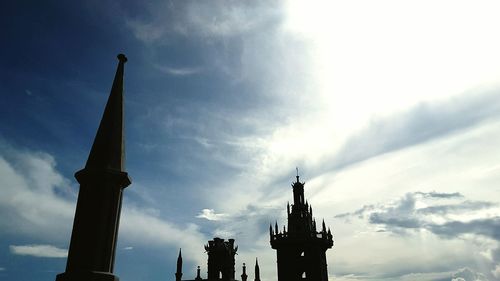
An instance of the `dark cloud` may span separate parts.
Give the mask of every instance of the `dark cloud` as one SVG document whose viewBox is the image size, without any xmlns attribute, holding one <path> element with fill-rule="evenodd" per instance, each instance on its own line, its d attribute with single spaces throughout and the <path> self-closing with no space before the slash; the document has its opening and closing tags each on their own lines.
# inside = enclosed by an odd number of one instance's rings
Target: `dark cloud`
<svg viewBox="0 0 500 281">
<path fill-rule="evenodd" d="M 488 281 L 488 278 L 483 274 L 475 271 L 467 267 L 465 267 L 452 274 L 452 281 Z"/>
<path fill-rule="evenodd" d="M 334 216 L 334 218 L 348 218 L 352 216 L 356 216 L 359 218 L 363 218 L 364 214 L 369 211 L 371 211 L 375 209 L 375 205 L 366 205 L 359 209 L 353 212 L 349 212 L 340 214 Z"/>
<path fill-rule="evenodd" d="M 417 210 L 418 213 L 427 214 L 441 214 L 443 215 L 452 212 L 460 212 L 462 213 L 467 211 L 471 211 L 489 208 L 499 205 L 491 202 L 479 201 L 471 201 L 467 200 L 457 204 L 448 204 L 444 205 L 432 206 L 424 208 Z"/>
<path fill-rule="evenodd" d="M 415 192 L 415 194 L 422 195 L 423 197 L 430 198 L 461 198 L 464 196 L 458 192 L 452 193 L 441 193 L 433 191 L 430 192 Z"/>
<path fill-rule="evenodd" d="M 400 234 L 415 229 L 425 229 L 437 235 L 447 238 L 455 238 L 465 234 L 473 234 L 488 237 L 495 240 L 500 241 L 500 215 L 489 217 L 484 217 L 471 220 L 466 222 L 457 220 L 450 220 L 450 215 L 460 215 L 466 213 L 470 213 L 498 206 L 498 204 L 484 201 L 457 200 L 465 197 L 459 193 L 416 192 L 406 194 L 395 201 L 388 204 L 371 205 L 367 205 L 353 212 L 336 215 L 335 218 L 341 218 L 348 219 L 354 217 L 363 218 L 367 217 L 369 223 L 383 226 L 385 230 Z M 444 220 L 444 223 L 439 224 L 430 219 L 430 216 L 437 216 Z M 435 204 L 422 208 L 417 208 L 417 201 L 425 202 L 427 204 Z M 448 199 L 453 199 L 456 201 L 449 203 Z M 438 204 L 445 200 L 448 204 Z"/>
<path fill-rule="evenodd" d="M 430 224 L 423 226 L 427 229 L 438 235 L 446 237 L 456 237 L 462 234 L 475 234 L 484 236 L 500 241 L 500 216 L 482 219 L 473 220 L 468 222 L 452 221 L 447 223 L 441 224 Z"/>
</svg>

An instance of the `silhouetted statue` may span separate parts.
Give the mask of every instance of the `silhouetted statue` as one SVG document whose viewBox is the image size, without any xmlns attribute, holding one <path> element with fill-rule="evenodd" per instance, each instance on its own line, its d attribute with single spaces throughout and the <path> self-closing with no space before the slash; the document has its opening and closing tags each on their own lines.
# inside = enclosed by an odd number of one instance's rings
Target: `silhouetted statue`
<svg viewBox="0 0 500 281">
<path fill-rule="evenodd" d="M 122 199 L 122 190 L 132 183 L 125 171 L 125 157 L 123 121 L 123 83 L 124 65 L 127 60 L 124 54 L 118 55 L 119 62 L 111 90 L 97 134 L 84 169 L 77 172 L 75 176 L 80 185 L 67 263 L 65 272 L 58 275 L 55 281 L 117 281 L 118 277 L 113 274 L 115 254 Z"/>
<path fill-rule="evenodd" d="M 304 198 L 304 183 L 299 182 L 299 176 L 297 171 L 296 181 L 292 185 L 293 189 L 294 203 L 291 207 L 287 203 L 288 227 L 288 231 L 283 227 L 283 232 L 279 232 L 277 222 L 274 231 L 271 225 L 269 230 L 270 234 L 270 241 L 272 248 L 277 250 L 277 259 L 278 281 L 296 281 L 300 280 L 321 281 L 328 281 L 328 276 L 326 254 L 326 250 L 333 246 L 333 237 L 330 230 L 327 231 L 323 220 L 322 231 L 316 231 L 316 224 L 315 220 L 312 216 L 312 208 Z"/>
</svg>

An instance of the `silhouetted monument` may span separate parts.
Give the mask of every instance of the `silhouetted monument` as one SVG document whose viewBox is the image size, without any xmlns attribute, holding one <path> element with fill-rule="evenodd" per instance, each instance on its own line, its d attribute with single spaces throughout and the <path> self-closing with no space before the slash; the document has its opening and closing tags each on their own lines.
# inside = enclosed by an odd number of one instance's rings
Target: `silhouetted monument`
<svg viewBox="0 0 500 281">
<path fill-rule="evenodd" d="M 85 167 L 74 175 L 80 186 L 66 268 L 65 272 L 57 275 L 56 281 L 117 281 L 118 277 L 113 274 L 115 254 L 122 200 L 122 193 L 124 188 L 132 184 L 125 170 L 125 158 L 123 112 L 123 84 L 124 64 L 128 59 L 121 53 L 118 57 L 119 62 L 109 97 L 105 108 L 104 113 Z"/>
<path fill-rule="evenodd" d="M 234 243 L 235 239 L 228 239 L 228 241 L 224 241 L 224 239 L 219 238 L 215 238 L 209 241 L 204 247 L 206 252 L 208 255 L 208 265 L 207 280 L 200 277 L 200 266 L 197 267 L 197 277 L 193 280 L 181 280 L 184 281 L 235 281 L 235 258 L 238 248 Z M 181 251 L 179 251 L 179 255 L 177 261 L 177 270 L 175 274 L 176 281 L 179 281 L 182 275 L 182 260 Z M 246 265 L 243 263 L 242 274 L 242 281 L 247 281 L 248 276 L 246 273 Z M 258 264 L 256 264 L 256 276 L 259 276 Z M 256 280 L 260 281 L 260 277 L 256 277 Z"/>
<path fill-rule="evenodd" d="M 299 176 L 297 171 L 296 182 L 292 183 L 294 199 L 294 205 L 287 204 L 288 226 L 288 232 L 284 226 L 281 232 L 276 221 L 274 232 L 271 225 L 269 230 L 270 234 L 270 241 L 272 248 L 277 250 L 277 261 L 278 281 L 296 281 L 300 280 L 321 281 L 328 281 L 328 276 L 326 254 L 326 250 L 333 246 L 333 238 L 330 229 L 327 230 L 323 220 L 321 231 L 317 231 L 316 227 L 316 223 L 312 213 L 312 208 L 304 198 L 304 183 L 299 182 Z"/>
</svg>

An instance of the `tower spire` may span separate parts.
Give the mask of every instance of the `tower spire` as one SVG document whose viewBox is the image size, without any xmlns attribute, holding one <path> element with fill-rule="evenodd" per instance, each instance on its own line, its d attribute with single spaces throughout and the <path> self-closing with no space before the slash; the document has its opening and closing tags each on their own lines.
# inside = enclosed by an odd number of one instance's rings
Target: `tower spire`
<svg viewBox="0 0 500 281">
<path fill-rule="evenodd" d="M 181 248 L 180 248 L 177 260 L 177 270 L 175 274 L 176 280 L 176 281 L 180 281 L 182 277 L 182 257 Z"/>
<path fill-rule="evenodd" d="M 113 274 L 114 268 L 115 254 L 123 191 L 131 182 L 125 170 L 123 99 L 123 85 L 124 65 L 127 59 L 122 53 L 117 56 L 119 61 L 110 94 L 92 147 L 84 169 L 77 172 L 75 176 L 80 185 L 65 273 L 58 274 L 55 281 L 72 281 L 85 280 L 89 281 L 106 280 L 115 281 L 119 279 Z"/>
<path fill-rule="evenodd" d="M 256 257 L 255 270 L 255 276 L 254 281 L 260 281 L 260 269 L 258 264 L 258 260 Z"/>
<path fill-rule="evenodd" d="M 127 60 L 124 54 L 119 54 L 118 57 L 119 62 L 109 97 L 95 138 L 85 167 L 87 169 L 107 169 L 124 172 L 124 165 L 125 157 L 123 113 L 123 87 L 124 65 Z"/>
</svg>

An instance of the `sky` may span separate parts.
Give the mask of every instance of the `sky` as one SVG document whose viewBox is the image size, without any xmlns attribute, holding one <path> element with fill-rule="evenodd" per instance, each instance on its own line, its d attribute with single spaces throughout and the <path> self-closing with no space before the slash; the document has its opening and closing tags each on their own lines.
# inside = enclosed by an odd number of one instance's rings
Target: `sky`
<svg viewBox="0 0 500 281">
<path fill-rule="evenodd" d="M 0 281 L 55 280 L 56 274 L 64 272 L 78 190 L 73 174 L 84 166 L 104 108 L 117 65 L 116 55 L 123 52 L 129 58 L 125 67 L 126 165 L 133 184 L 125 189 L 114 273 L 123 281 L 173 280 L 178 250 L 182 248 L 185 278 L 195 277 L 197 264 L 205 277 L 207 256 L 202 245 L 214 237 L 234 238 L 239 248 L 236 258 L 236 276 L 241 275 L 241 265 L 245 262 L 252 280 L 254 259 L 258 256 L 262 280 L 276 280 L 276 253 L 269 245 L 268 223 L 286 224 L 286 204 L 293 199 L 290 183 L 294 180 L 296 166 L 305 185 L 305 194 L 318 221 L 323 218 L 334 234 L 335 246 L 327 252 L 329 280 L 424 280 L 445 281 L 500 280 L 500 149 L 500 49 L 498 1 L 387 1 L 186 1 L 21 1 L 5 1 L 0 4 L 0 177 Z"/>
</svg>

